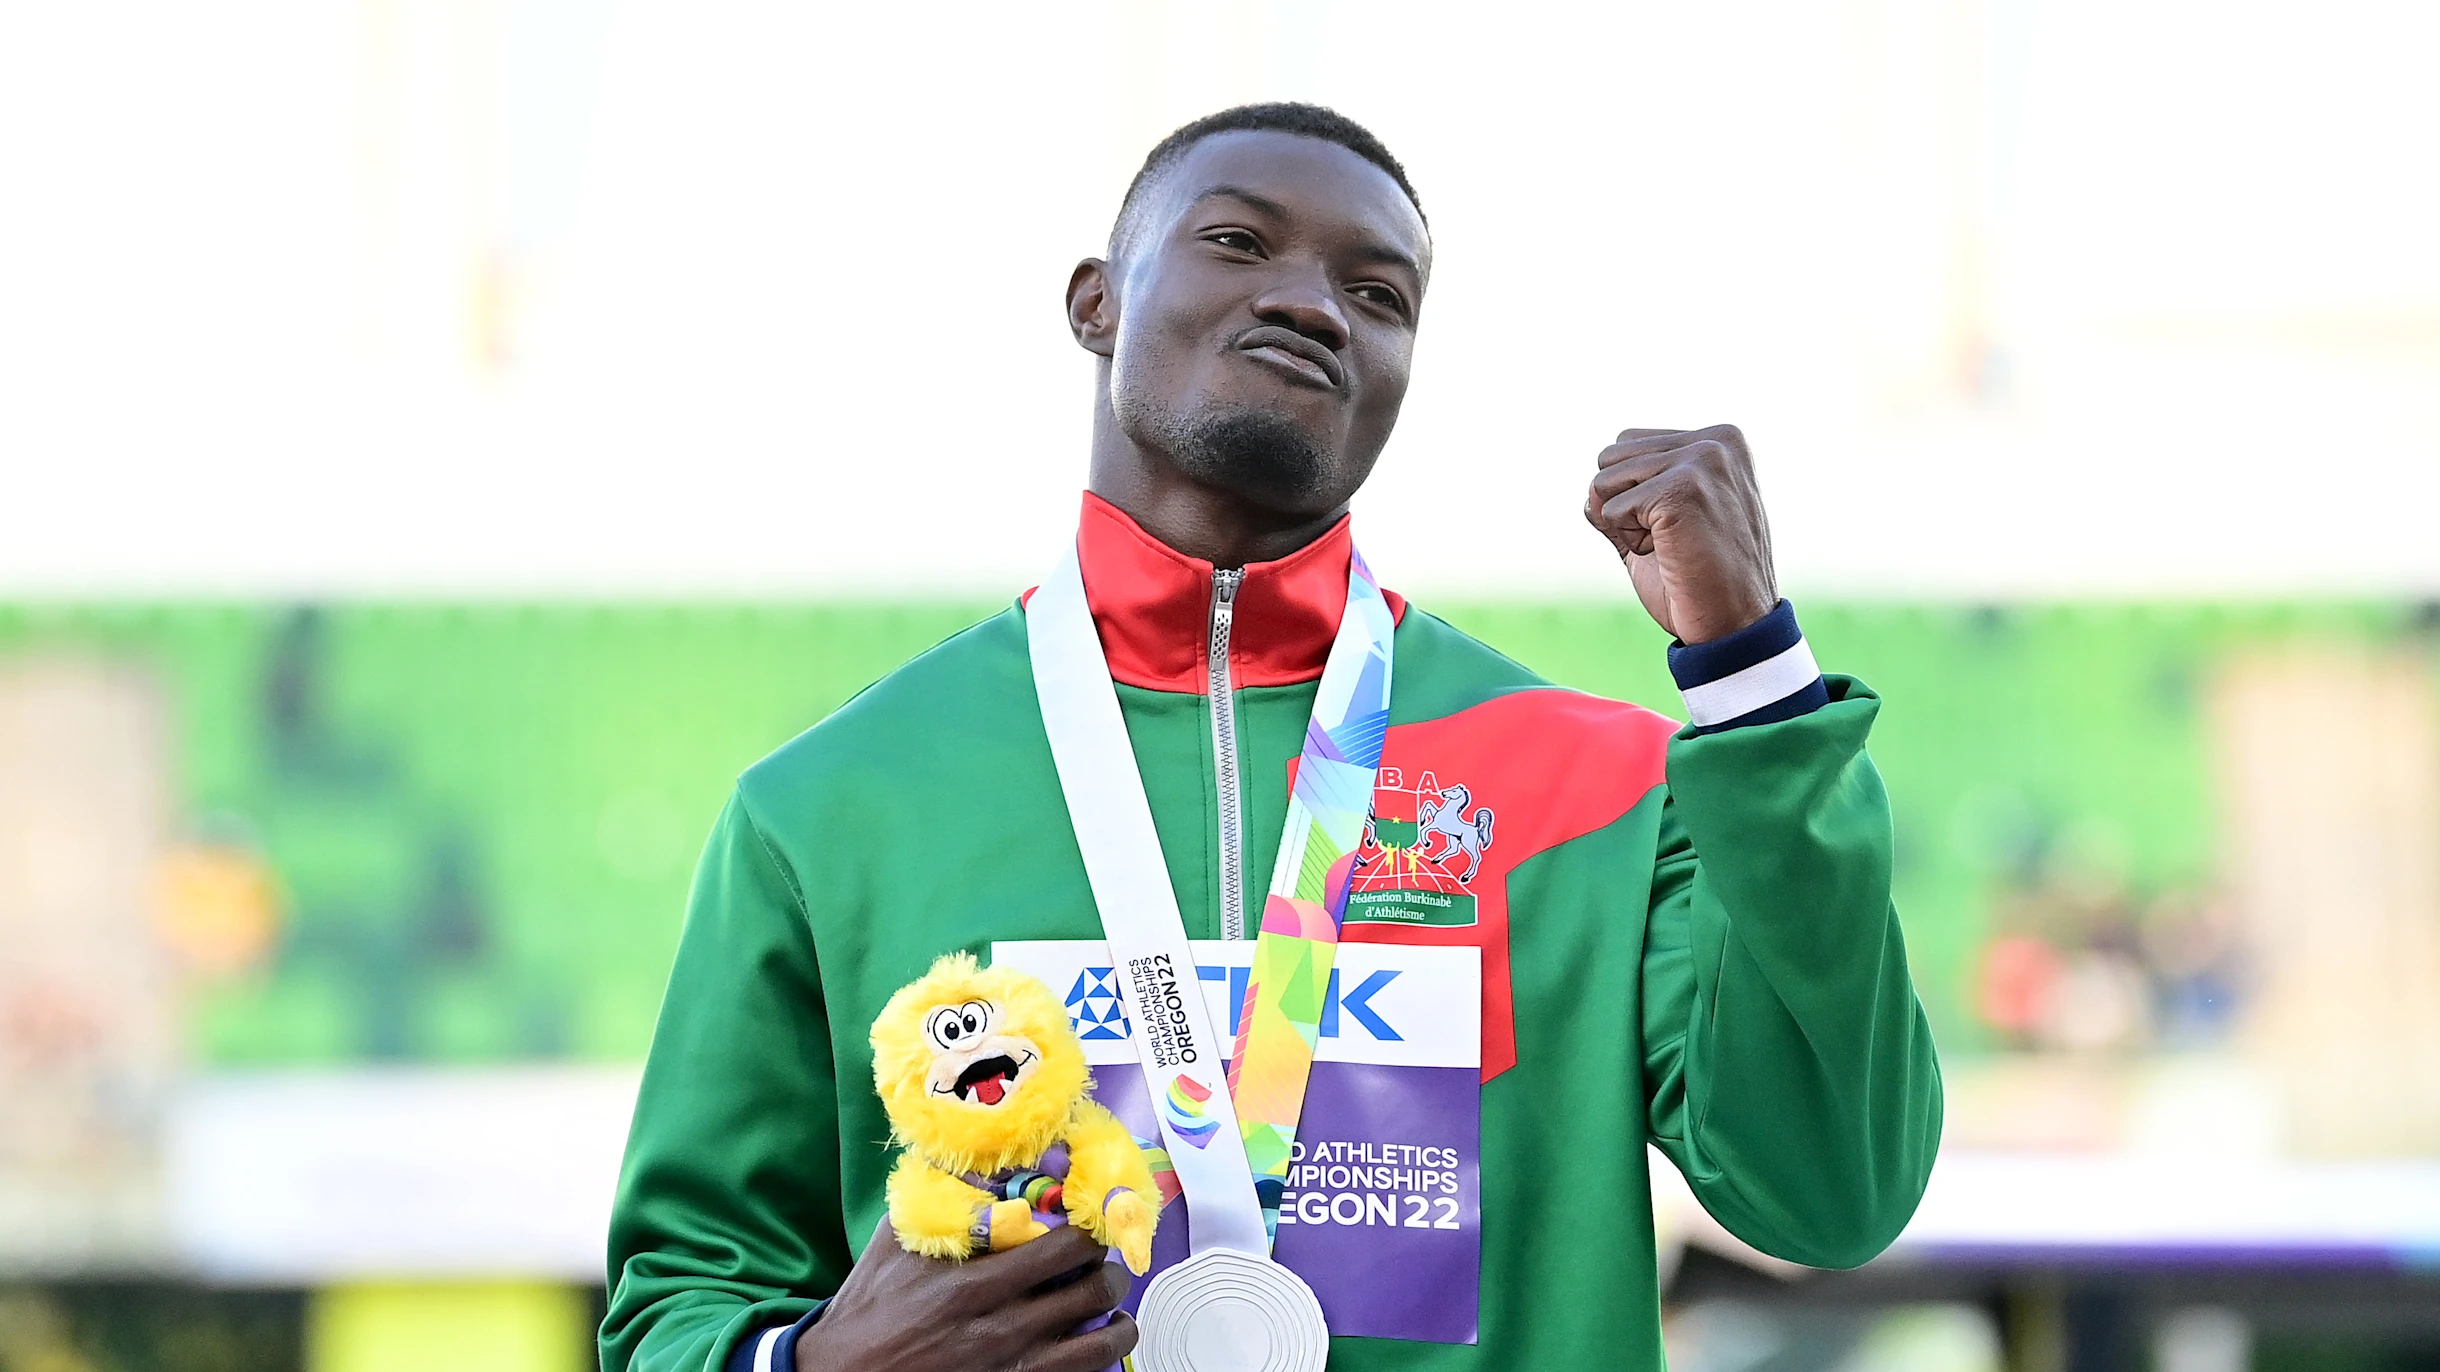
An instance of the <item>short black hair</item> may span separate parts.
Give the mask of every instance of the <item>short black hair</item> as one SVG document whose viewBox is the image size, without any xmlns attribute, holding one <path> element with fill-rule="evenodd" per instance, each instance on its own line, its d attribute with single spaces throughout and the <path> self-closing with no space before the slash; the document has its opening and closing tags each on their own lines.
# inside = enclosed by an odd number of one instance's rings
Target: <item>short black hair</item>
<svg viewBox="0 0 2440 1372">
<path fill-rule="evenodd" d="M 1377 136 L 1353 120 L 1327 107 L 1299 102 L 1272 102 L 1241 105 L 1206 115 L 1176 129 L 1152 148 L 1128 187 L 1111 230 L 1113 251 L 1144 188 L 1200 141 L 1218 134 L 1240 131 L 1270 131 L 1314 138 L 1339 145 L 1381 169 L 1394 181 L 1429 227 L 1419 199 L 1402 165 Z"/>
</svg>

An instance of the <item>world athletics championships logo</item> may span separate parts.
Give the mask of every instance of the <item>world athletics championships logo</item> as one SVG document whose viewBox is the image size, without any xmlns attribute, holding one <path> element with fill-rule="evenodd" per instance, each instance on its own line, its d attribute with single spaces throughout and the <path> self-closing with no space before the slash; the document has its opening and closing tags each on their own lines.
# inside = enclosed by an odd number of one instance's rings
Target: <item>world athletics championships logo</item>
<svg viewBox="0 0 2440 1372">
<path fill-rule="evenodd" d="M 1129 1038 L 1129 1027 L 1114 977 L 1114 967 L 1088 967 L 1081 970 L 1065 999 L 1072 1026 L 1081 1039 L 1113 1041 Z"/>
<path fill-rule="evenodd" d="M 1172 1080 L 1163 1103 L 1163 1112 L 1171 1129 L 1189 1145 L 1199 1149 L 1206 1147 L 1219 1124 L 1205 1113 L 1204 1103 L 1210 1099 L 1211 1090 L 1189 1076 L 1181 1074 Z"/>
</svg>

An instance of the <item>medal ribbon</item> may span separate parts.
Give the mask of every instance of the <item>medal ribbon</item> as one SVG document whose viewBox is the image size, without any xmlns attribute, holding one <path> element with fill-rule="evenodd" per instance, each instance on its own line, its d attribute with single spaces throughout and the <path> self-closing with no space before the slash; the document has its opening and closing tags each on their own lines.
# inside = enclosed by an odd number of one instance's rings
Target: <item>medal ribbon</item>
<svg viewBox="0 0 2440 1372">
<path fill-rule="evenodd" d="M 1088 606 L 1077 558 L 1072 551 L 1027 605 L 1028 648 L 1041 714 L 1071 822 L 1113 963 L 1113 972 L 1164 1141 L 1183 1191 L 1194 1255 L 1229 1249 L 1267 1262 L 1267 1235 L 1222 1072 L 1223 1045 L 1214 1031 L 1107 662 Z"/>
<path fill-rule="evenodd" d="M 1369 814 L 1389 716 L 1394 619 L 1361 554 L 1352 554 L 1345 610 L 1321 679 L 1298 766 L 1274 871 L 1264 904 L 1251 976 L 1236 1031 L 1228 1081 L 1268 1235 L 1275 1239 L 1278 1213 L 1313 1060 L 1350 890 L 1352 870 Z"/>
<path fill-rule="evenodd" d="M 1044 724 L 1157 1115 L 1187 1202 L 1192 1249 L 1267 1254 L 1301 1113 L 1357 853 L 1369 809 L 1388 717 L 1394 620 L 1365 562 L 1351 555 L 1346 608 L 1317 690 L 1262 921 L 1224 1092 L 1211 1090 L 1218 1046 L 1093 618 L 1073 550 L 1028 605 L 1029 654 Z"/>
</svg>

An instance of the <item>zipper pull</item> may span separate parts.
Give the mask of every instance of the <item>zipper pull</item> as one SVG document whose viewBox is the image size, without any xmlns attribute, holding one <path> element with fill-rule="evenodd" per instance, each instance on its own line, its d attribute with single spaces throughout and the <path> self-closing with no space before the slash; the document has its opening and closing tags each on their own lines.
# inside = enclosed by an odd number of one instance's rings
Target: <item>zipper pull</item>
<svg viewBox="0 0 2440 1372">
<path fill-rule="evenodd" d="M 1209 669 L 1215 691 L 1226 678 L 1226 658 L 1232 634 L 1234 600 L 1244 577 L 1243 569 L 1216 569 L 1213 576 L 1213 594 L 1208 639 L 1208 646 L 1212 659 Z"/>
</svg>

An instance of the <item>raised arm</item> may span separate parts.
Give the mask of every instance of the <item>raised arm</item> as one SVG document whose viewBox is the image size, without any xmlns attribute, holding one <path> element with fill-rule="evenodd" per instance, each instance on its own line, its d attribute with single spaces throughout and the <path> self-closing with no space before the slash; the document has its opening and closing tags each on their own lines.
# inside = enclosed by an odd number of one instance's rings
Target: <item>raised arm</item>
<svg viewBox="0 0 2440 1372">
<path fill-rule="evenodd" d="M 1927 1180 L 1940 1133 L 1942 1097 L 1931 1037 L 1911 984 L 1890 890 L 1893 845 L 1887 796 L 1864 747 L 1879 701 L 1854 680 L 1821 676 L 1775 581 L 1767 520 L 1744 436 L 1727 425 L 1692 431 L 1628 429 L 1600 453 L 1583 512 L 1620 553 L 1645 608 L 1677 641 L 1670 660 L 1692 722 L 1673 742 L 1643 960 L 1645 1070 L 1651 1131 L 1716 1219 L 1761 1250 L 1815 1266 L 1854 1266 L 1884 1249 L 1911 1216 Z"/>
</svg>

